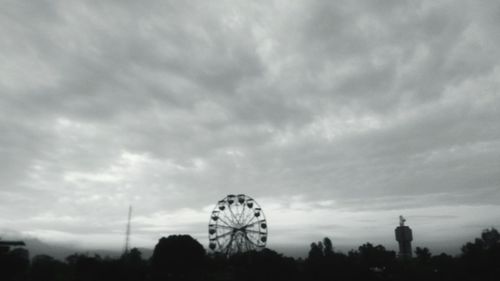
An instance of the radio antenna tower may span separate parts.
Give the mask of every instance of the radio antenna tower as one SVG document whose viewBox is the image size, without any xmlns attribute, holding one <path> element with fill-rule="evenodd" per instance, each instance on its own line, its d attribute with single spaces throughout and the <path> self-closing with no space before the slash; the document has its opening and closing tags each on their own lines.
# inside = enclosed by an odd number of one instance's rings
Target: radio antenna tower
<svg viewBox="0 0 500 281">
<path fill-rule="evenodd" d="M 131 225 L 132 211 L 132 207 L 130 204 L 128 214 L 128 220 L 126 228 L 126 236 L 125 243 L 124 254 L 127 254 L 129 250 L 129 246 L 131 230 Z"/>
</svg>

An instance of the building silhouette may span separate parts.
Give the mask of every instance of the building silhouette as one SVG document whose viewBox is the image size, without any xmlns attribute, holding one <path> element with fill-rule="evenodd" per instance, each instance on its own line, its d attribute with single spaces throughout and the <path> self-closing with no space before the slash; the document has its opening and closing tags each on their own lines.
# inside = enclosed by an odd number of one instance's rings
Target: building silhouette
<svg viewBox="0 0 500 281">
<path fill-rule="evenodd" d="M 4 241 L 0 240 L 0 254 L 9 252 L 9 251 L 11 247 L 18 247 L 25 246 L 25 243 L 22 241 Z"/>
<path fill-rule="evenodd" d="M 402 258 L 411 258 L 412 256 L 412 248 L 411 243 L 413 239 L 411 227 L 405 226 L 405 223 L 406 219 L 402 216 L 400 216 L 400 224 L 395 230 L 395 237 L 399 244 L 399 257 Z"/>
</svg>

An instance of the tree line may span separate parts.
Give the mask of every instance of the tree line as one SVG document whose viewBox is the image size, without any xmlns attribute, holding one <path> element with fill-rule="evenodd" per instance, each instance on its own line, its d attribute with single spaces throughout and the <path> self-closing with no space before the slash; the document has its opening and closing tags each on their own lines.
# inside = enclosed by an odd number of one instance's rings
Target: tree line
<svg viewBox="0 0 500 281">
<path fill-rule="evenodd" d="M 459 255 L 453 256 L 444 253 L 433 255 L 428 248 L 416 247 L 414 258 L 400 259 L 394 251 L 387 250 L 384 246 L 366 243 L 346 253 L 339 252 L 334 249 L 332 241 L 328 238 L 312 243 L 307 257 L 297 259 L 285 256 L 270 249 L 243 253 L 227 257 L 206 252 L 203 246 L 189 235 L 177 235 L 161 238 L 155 247 L 152 257 L 144 260 L 140 251 L 134 248 L 118 258 L 104 257 L 86 254 L 74 254 L 61 261 L 46 255 L 36 255 L 30 260 L 27 250 L 20 248 L 0 252 L 0 280 L 11 281 L 156 281 L 164 280 L 209 281 L 237 280 L 250 281 L 255 280 L 292 281 L 297 280 L 312 281 L 335 280 L 492 280 L 500 280 L 500 234 L 495 228 L 483 230 L 480 237 L 463 245 Z"/>
</svg>

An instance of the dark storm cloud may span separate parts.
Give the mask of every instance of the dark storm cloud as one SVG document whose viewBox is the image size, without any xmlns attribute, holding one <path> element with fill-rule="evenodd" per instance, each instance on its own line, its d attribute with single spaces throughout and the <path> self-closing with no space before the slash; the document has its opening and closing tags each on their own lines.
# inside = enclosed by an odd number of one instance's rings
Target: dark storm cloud
<svg viewBox="0 0 500 281">
<path fill-rule="evenodd" d="M 203 233 L 209 206 L 228 193 L 247 193 L 266 202 L 272 219 L 298 222 L 291 227 L 275 221 L 278 236 L 286 243 L 287 228 L 295 229 L 297 239 L 312 236 L 299 225 L 303 220 L 326 235 L 338 225 L 347 224 L 338 234 L 339 241 L 348 241 L 344 233 L 375 224 L 349 223 L 351 218 L 371 220 L 378 216 L 396 217 L 400 211 L 428 217 L 437 208 L 446 206 L 450 212 L 464 213 L 462 208 L 498 208 L 500 177 L 500 120 L 498 28 L 500 7 L 496 2 L 442 1 L 327 1 L 223 2 L 123 1 L 116 3 L 104 1 L 38 1 L 35 5 L 9 0 L 0 13 L 0 31 L 4 34 L 0 42 L 0 157 L 0 212 L 6 215 L 0 219 L 4 227 L 46 237 L 77 237 L 85 224 L 96 233 L 118 233 L 128 204 L 134 204 L 143 242 L 165 229 Z M 306 213 L 334 217 L 335 212 L 351 212 L 336 218 L 340 222 L 300 219 Z M 451 219 L 448 228 L 455 229 L 472 221 L 464 219 L 463 224 Z M 480 220 L 485 224 L 492 217 L 484 215 Z"/>
</svg>

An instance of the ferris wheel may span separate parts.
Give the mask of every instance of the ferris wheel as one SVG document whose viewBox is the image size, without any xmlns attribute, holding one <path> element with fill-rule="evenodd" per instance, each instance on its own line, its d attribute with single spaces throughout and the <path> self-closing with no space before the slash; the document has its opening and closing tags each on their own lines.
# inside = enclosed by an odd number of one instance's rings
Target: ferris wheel
<svg viewBox="0 0 500 281">
<path fill-rule="evenodd" d="M 237 195 L 229 195 L 217 203 L 211 214 L 209 225 L 209 248 L 213 251 L 221 253 L 228 256 L 238 253 L 254 250 L 260 250 L 266 246 L 268 234 L 268 228 L 264 213 L 256 201 L 250 197 L 243 194 Z"/>
</svg>

